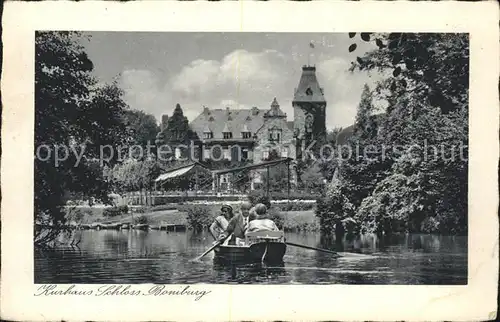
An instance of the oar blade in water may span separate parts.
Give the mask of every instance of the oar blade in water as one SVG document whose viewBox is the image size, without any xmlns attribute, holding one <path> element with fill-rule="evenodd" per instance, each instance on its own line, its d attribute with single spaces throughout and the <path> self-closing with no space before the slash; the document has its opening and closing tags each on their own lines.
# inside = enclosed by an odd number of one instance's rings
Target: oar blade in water
<svg viewBox="0 0 500 322">
<path fill-rule="evenodd" d="M 210 252 L 216 247 L 223 243 L 227 238 L 227 237 L 223 239 L 216 242 L 207 250 L 204 253 L 197 257 L 191 260 L 192 261 L 200 261 L 201 259 L 202 258 Z"/>
<path fill-rule="evenodd" d="M 298 244 L 290 242 L 285 242 L 287 245 L 304 248 L 307 249 L 314 250 L 331 254 L 332 255 L 335 257 L 340 257 L 340 256 L 337 252 L 324 249 L 314 247 L 305 245 Z"/>
</svg>

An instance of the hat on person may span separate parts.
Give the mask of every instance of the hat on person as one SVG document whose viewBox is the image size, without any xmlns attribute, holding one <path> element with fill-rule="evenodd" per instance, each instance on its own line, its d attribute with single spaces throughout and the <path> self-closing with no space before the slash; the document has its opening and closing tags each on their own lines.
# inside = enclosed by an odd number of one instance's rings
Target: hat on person
<svg viewBox="0 0 500 322">
<path fill-rule="evenodd" d="M 221 211 L 228 210 L 231 212 L 233 212 L 233 208 L 229 205 L 228 204 L 224 204 L 223 206 L 222 204 Z"/>
</svg>

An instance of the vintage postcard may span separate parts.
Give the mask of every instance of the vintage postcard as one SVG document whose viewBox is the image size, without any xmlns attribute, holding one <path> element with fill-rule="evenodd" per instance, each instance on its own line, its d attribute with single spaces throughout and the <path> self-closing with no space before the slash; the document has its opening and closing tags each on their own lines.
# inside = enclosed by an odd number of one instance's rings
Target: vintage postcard
<svg viewBox="0 0 500 322">
<path fill-rule="evenodd" d="M 93 320 L 97 321 L 188 320 L 356 320 L 472 321 L 495 318 L 498 275 L 498 92 L 499 60 L 498 6 L 493 3 L 277 2 L 262 3 L 241 1 L 228 3 L 138 2 L 130 3 L 6 3 L 3 22 L 2 119 L 2 237 L 1 316 L 9 320 Z"/>
</svg>

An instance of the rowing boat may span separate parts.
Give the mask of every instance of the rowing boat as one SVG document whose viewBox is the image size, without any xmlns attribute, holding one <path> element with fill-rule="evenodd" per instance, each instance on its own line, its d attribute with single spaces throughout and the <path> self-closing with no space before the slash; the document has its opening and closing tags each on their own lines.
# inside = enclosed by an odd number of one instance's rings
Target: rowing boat
<svg viewBox="0 0 500 322">
<path fill-rule="evenodd" d="M 284 241 L 284 234 L 280 231 L 263 231 L 255 232 L 247 233 L 244 242 L 240 243 L 237 245 L 231 245 L 228 243 L 229 237 L 224 244 L 218 246 L 214 249 L 215 255 L 215 259 L 227 263 L 253 263 L 257 262 L 274 263 L 278 264 L 283 262 L 283 258 L 286 251 L 286 245 Z"/>
</svg>

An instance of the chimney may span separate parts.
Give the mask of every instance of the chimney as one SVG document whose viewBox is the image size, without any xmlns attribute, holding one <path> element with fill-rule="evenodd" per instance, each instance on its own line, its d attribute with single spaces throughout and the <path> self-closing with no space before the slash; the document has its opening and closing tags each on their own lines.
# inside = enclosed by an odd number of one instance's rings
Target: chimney
<svg viewBox="0 0 500 322">
<path fill-rule="evenodd" d="M 168 124 L 168 115 L 162 115 L 160 128 L 161 130 L 162 131 L 166 129 Z"/>
<path fill-rule="evenodd" d="M 210 114 L 210 111 L 208 107 L 204 106 L 203 107 L 203 114 L 208 115 Z"/>
<path fill-rule="evenodd" d="M 253 106 L 251 110 L 252 116 L 258 115 L 257 114 L 259 113 L 259 109 L 258 108 L 254 106 L 254 108 Z"/>
</svg>

